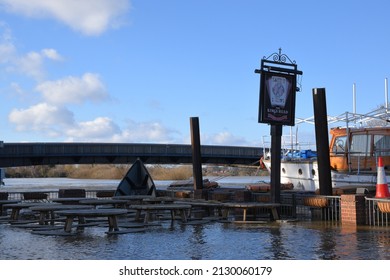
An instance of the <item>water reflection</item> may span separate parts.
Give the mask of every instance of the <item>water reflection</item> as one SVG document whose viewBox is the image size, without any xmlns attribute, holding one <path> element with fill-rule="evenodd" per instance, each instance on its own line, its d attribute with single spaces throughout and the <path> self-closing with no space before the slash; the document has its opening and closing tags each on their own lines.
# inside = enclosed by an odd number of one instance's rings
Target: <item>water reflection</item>
<svg viewBox="0 0 390 280">
<path fill-rule="evenodd" d="M 336 241 L 332 230 L 326 227 L 318 231 L 319 237 L 319 245 L 315 250 L 318 257 L 318 259 L 329 260 L 334 260 L 339 258 L 336 251 Z"/>
<path fill-rule="evenodd" d="M 205 241 L 206 236 L 204 232 L 204 226 L 202 225 L 195 225 L 190 228 L 186 229 L 188 230 L 189 229 L 191 233 L 188 237 L 188 247 L 187 245 L 189 255 L 189 259 L 196 260 L 207 259 L 207 244 L 206 239 Z"/>
<path fill-rule="evenodd" d="M 271 258 L 272 259 L 281 260 L 285 259 L 289 259 L 293 258 L 289 255 L 289 252 L 285 247 L 284 243 L 285 239 L 281 231 L 281 227 L 274 227 L 270 229 L 270 240 L 271 238 L 270 247 L 271 251 L 273 254 Z"/>
<path fill-rule="evenodd" d="M 86 228 L 76 236 L 43 236 L 35 235 L 25 229 L 16 228 L 7 224 L 0 224 L 0 243 L 1 259 L 108 259 L 143 259 L 147 260 L 160 259 L 181 259 L 186 260 L 209 259 L 231 260 L 238 259 L 330 259 L 334 260 L 351 259 L 390 259 L 390 230 L 386 228 L 348 227 L 316 222 L 277 223 L 255 224 L 239 224 L 214 222 L 197 225 L 184 225 L 179 222 L 162 221 L 160 226 L 150 226 L 142 233 L 109 236 L 105 234 L 106 228 L 94 227 Z"/>
</svg>

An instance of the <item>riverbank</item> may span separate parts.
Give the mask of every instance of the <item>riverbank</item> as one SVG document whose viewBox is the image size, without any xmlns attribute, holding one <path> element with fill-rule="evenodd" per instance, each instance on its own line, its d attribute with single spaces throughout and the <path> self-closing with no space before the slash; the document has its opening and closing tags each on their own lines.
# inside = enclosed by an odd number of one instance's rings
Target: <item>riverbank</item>
<svg viewBox="0 0 390 280">
<path fill-rule="evenodd" d="M 116 190 L 121 179 L 84 179 L 62 178 L 6 178 L 4 180 L 5 186 L 0 187 L 0 191 L 16 191 L 20 192 L 24 191 L 43 190 L 57 190 L 61 188 L 83 188 L 87 190 L 96 189 L 105 190 L 103 189 L 112 190 Z M 245 185 L 269 181 L 269 176 L 228 176 L 220 177 L 212 176 L 203 178 L 211 181 L 215 181 L 222 187 L 245 187 Z M 154 180 L 157 188 L 158 189 L 164 190 L 176 180 Z"/>
<path fill-rule="evenodd" d="M 120 179 L 124 177 L 131 165 L 127 164 L 116 165 L 112 164 L 90 164 L 88 165 L 57 165 L 49 166 L 45 165 L 41 166 L 32 166 L 5 168 L 5 178 L 60 178 L 83 179 Z M 193 172 L 192 165 L 187 164 L 177 165 L 150 165 L 146 165 L 148 170 L 154 180 L 184 180 L 192 177 Z M 203 176 L 214 176 L 218 177 L 223 176 L 255 176 L 259 175 L 264 176 L 268 175 L 268 171 L 246 166 L 229 167 L 223 166 L 205 166 L 203 169 Z"/>
</svg>

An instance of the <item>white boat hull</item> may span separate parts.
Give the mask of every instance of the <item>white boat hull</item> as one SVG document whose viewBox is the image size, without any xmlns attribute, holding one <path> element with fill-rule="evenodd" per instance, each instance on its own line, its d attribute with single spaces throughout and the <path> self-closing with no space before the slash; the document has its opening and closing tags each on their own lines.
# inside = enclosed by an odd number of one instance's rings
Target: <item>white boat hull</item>
<svg viewBox="0 0 390 280">
<path fill-rule="evenodd" d="M 289 183 L 293 184 L 295 190 L 310 191 L 315 191 L 319 189 L 318 165 L 316 160 L 290 160 L 284 161 L 281 162 L 281 183 L 285 184 Z M 376 173 L 351 173 L 339 172 L 332 170 L 331 173 L 332 187 L 342 189 L 365 187 L 376 187 L 377 176 Z M 270 171 L 270 160 L 263 160 L 263 162 L 268 171 Z M 390 180 L 390 176 L 386 176 L 387 182 Z"/>
</svg>

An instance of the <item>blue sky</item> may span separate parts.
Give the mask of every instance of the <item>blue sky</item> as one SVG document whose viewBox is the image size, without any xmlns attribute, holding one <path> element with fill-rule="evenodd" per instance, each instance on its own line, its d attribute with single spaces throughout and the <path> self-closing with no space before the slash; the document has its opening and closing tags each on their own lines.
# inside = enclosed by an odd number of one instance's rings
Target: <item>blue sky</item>
<svg viewBox="0 0 390 280">
<path fill-rule="evenodd" d="M 199 117 L 202 144 L 221 145 L 262 146 L 262 135 L 269 135 L 269 125 L 257 123 L 260 76 L 253 71 L 260 66 L 260 59 L 281 49 L 302 69 L 301 85 L 302 91 L 297 93 L 296 117 L 309 117 L 313 115 L 312 88 L 326 88 L 328 115 L 337 115 L 352 110 L 352 85 L 356 83 L 358 112 L 369 111 L 384 103 L 384 79 L 390 76 L 390 53 L 388 49 L 390 33 L 388 17 L 390 2 L 384 0 L 362 1 L 320 1 L 202 0 L 173 1 L 151 0 L 0 0 L 0 112 L 1 140 L 5 142 L 39 141 L 46 142 L 74 141 L 79 142 L 182 143 L 190 143 L 190 117 Z M 309 125 L 298 129 L 301 138 L 314 140 L 314 128 Z M 285 127 L 284 136 L 289 133 L 290 127 Z"/>
</svg>

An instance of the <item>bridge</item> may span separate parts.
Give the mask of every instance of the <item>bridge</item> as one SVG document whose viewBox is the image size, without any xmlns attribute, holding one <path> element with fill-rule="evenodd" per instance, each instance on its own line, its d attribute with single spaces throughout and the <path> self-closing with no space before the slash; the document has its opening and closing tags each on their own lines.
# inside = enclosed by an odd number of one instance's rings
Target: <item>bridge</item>
<svg viewBox="0 0 390 280">
<path fill-rule="evenodd" d="M 39 165 L 83 164 L 123 164 L 132 163 L 139 157 L 144 163 L 151 164 L 179 164 L 192 163 L 192 145 L 168 144 L 152 144 L 98 143 L 52 143 L 2 143 L 0 150 L 0 167 L 34 166 Z M 262 155 L 262 148 L 257 147 L 223 146 L 201 145 L 201 151 L 202 163 L 207 164 L 236 165 L 257 165 Z"/>
</svg>

